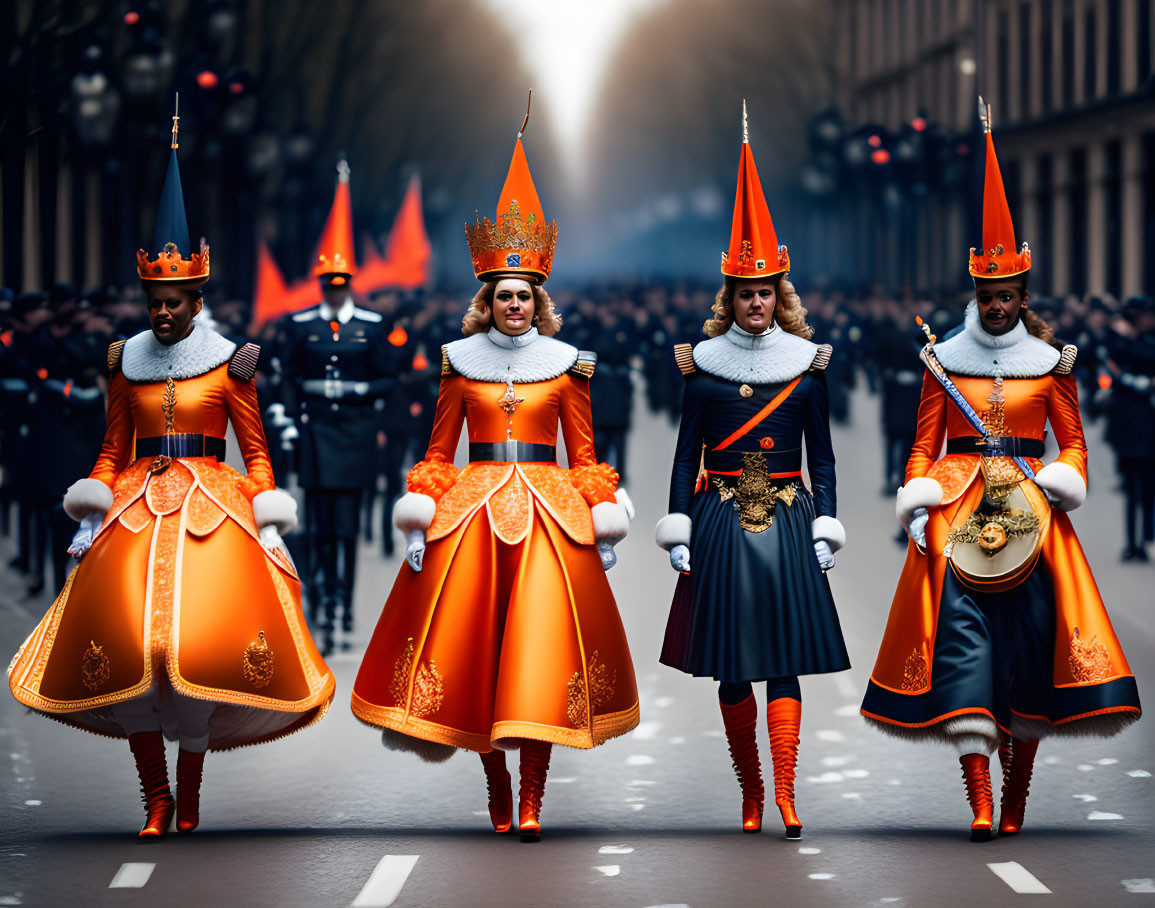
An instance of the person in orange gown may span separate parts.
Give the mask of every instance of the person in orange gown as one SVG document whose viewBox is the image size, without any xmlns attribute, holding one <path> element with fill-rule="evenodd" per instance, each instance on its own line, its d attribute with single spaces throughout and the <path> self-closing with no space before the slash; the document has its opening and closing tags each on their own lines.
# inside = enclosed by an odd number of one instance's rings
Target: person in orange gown
<svg viewBox="0 0 1155 908">
<path fill-rule="evenodd" d="M 1115 734 L 1141 716 L 1137 687 L 1067 513 L 1086 498 L 1087 454 L 1073 369 L 1077 349 L 1051 343 L 1053 331 L 1029 306 L 1030 253 L 1025 244 L 1018 251 L 988 125 L 982 250 L 971 250 L 970 271 L 977 289 L 960 332 L 928 347 L 915 442 L 897 501 L 897 516 L 912 540 L 861 711 L 871 725 L 901 738 L 942 740 L 958 751 L 972 814 L 971 840 L 990 841 L 993 833 L 993 802 L 988 755 L 997 748 L 1004 769 L 998 835 L 1012 835 L 1020 831 L 1040 737 Z M 942 369 L 987 429 L 981 434 L 935 376 Z M 1045 425 L 1049 422 L 1059 449 L 1057 459 L 1043 467 Z M 1024 558 L 1010 557 L 1013 545 L 1023 546 Z M 1017 506 L 1001 505 L 1019 495 Z"/>
<path fill-rule="evenodd" d="M 522 842 L 540 838 L 539 812 L 553 744 L 588 749 L 637 726 L 639 713 L 635 677 L 627 642 L 605 571 L 615 562 L 612 545 L 627 534 L 627 507 L 617 500 L 617 473 L 595 458 L 588 385 L 596 357 L 553 338 L 561 323 L 541 283 L 549 274 L 556 238 L 556 223 L 545 224 L 519 136 L 510 169 L 498 206 L 498 227 L 486 218 L 466 229 L 476 274 L 483 283 L 463 321 L 464 339 L 444 346 L 435 422 L 426 456 L 408 474 L 408 493 L 395 505 L 394 522 L 408 537 L 407 555 L 361 663 L 352 696 L 352 711 L 362 722 L 382 728 L 386 746 L 415 751 L 430 760 L 446 759 L 458 748 L 479 752 L 488 782 L 490 815 L 497 833 L 512 828 L 512 789 L 504 751 L 520 749 L 519 826 Z M 460 471 L 453 465 L 463 421 L 467 424 L 469 463 Z M 558 421 L 569 459 L 569 470 L 557 465 Z"/>
<path fill-rule="evenodd" d="M 128 741 L 141 780 L 147 817 L 140 838 L 163 836 L 175 812 L 179 831 L 190 831 L 199 824 L 199 794 L 205 753 L 269 741 L 311 725 L 325 715 L 334 693 L 334 680 L 307 631 L 300 606 L 300 581 L 279 535 L 296 524 L 296 502 L 275 487 L 253 379 L 260 348 L 253 344 L 238 347 L 197 319 L 209 270 L 209 246 L 183 259 L 189 242 L 176 159 L 176 132 L 158 220 L 155 258 L 138 252 L 139 268 L 153 329 L 110 345 L 107 427 L 101 454 L 90 476 L 71 485 L 64 499 L 65 510 L 81 524 L 69 551 L 80 560 L 53 605 L 14 658 L 7 675 L 13 695 L 28 708 L 79 729 Z M 244 476 L 224 464 L 226 427 L 231 420 L 248 472 Z M 176 804 L 169 788 L 164 739 L 179 740 Z"/>
</svg>

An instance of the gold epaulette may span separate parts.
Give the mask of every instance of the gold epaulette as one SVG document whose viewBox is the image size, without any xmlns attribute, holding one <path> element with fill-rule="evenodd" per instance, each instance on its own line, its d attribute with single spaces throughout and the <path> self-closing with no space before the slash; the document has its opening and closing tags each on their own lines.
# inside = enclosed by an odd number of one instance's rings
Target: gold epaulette
<svg viewBox="0 0 1155 908">
<path fill-rule="evenodd" d="M 244 382 L 252 380 L 256 372 L 260 354 L 260 346 L 254 343 L 246 343 L 235 352 L 229 362 L 228 375 L 233 379 Z"/>
<path fill-rule="evenodd" d="M 587 350 L 579 350 L 577 359 L 573 366 L 568 370 L 570 373 L 587 379 L 591 378 L 595 371 L 597 362 L 597 353 Z"/>
<path fill-rule="evenodd" d="M 126 340 L 120 340 L 110 343 L 107 354 L 107 365 L 109 373 L 113 374 L 120 369 L 121 361 Z"/>
<path fill-rule="evenodd" d="M 674 354 L 676 362 L 681 372 L 685 375 L 690 375 L 697 371 L 693 358 L 692 346 L 689 342 L 674 345 Z"/>
<path fill-rule="evenodd" d="M 830 344 L 822 344 L 817 347 L 815 355 L 809 370 L 825 370 L 829 364 L 833 349 Z"/>
<path fill-rule="evenodd" d="M 1062 349 L 1059 360 L 1057 364 L 1052 371 L 1056 374 L 1065 375 L 1070 374 L 1075 363 L 1078 351 L 1077 346 L 1073 344 L 1065 344 Z"/>
<path fill-rule="evenodd" d="M 442 354 L 441 367 L 441 376 L 447 376 L 453 374 L 454 370 L 450 362 L 447 351 L 447 346 L 443 345 L 441 349 Z"/>
</svg>

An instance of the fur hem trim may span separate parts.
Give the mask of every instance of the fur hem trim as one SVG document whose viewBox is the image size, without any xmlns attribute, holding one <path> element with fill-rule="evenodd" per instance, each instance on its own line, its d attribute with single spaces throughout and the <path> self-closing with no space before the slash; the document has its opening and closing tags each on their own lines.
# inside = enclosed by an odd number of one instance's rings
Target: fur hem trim
<svg viewBox="0 0 1155 908">
<path fill-rule="evenodd" d="M 1111 737 L 1118 734 L 1138 720 L 1141 716 L 1136 710 L 1092 716 L 1057 725 L 1052 724 L 1046 720 L 1023 717 L 1017 715 L 1013 717 L 1011 729 L 1013 737 L 1028 740 L 1038 740 L 1045 737 L 1062 737 L 1066 738 L 1081 737 Z"/>
<path fill-rule="evenodd" d="M 963 747 L 968 748 L 957 752 L 964 753 L 991 752 L 997 748 L 999 737 L 998 727 L 989 717 L 975 714 L 957 717 L 928 726 L 915 728 L 895 725 L 864 715 L 865 722 L 873 728 L 891 737 L 918 743 L 944 743 L 956 749 Z"/>
<path fill-rule="evenodd" d="M 252 499 L 254 517 L 259 529 L 270 525 L 274 526 L 279 534 L 284 535 L 295 529 L 298 523 L 298 506 L 296 500 L 287 492 L 277 489 L 261 492 Z"/>
<path fill-rule="evenodd" d="M 837 552 L 845 545 L 846 537 L 845 527 L 833 516 L 820 515 L 812 523 L 812 537 L 816 540 L 826 541 L 832 552 Z"/>
<path fill-rule="evenodd" d="M 669 513 L 659 520 L 655 529 L 655 541 L 660 548 L 669 551 L 678 545 L 690 545 L 692 522 L 688 515 L 680 513 Z"/>
<path fill-rule="evenodd" d="M 615 544 L 628 534 L 629 524 L 629 519 L 626 508 L 620 503 L 607 501 L 599 503 L 591 509 L 595 538 L 600 541 L 608 541 Z"/>
<path fill-rule="evenodd" d="M 733 325 L 725 334 L 698 343 L 693 349 L 693 362 L 701 370 L 726 380 L 754 384 L 766 384 L 791 380 L 809 370 L 818 353 L 818 345 L 786 332 L 776 325 L 764 335 L 750 335 Z"/>
<path fill-rule="evenodd" d="M 973 299 L 968 305 L 962 331 L 934 346 L 935 356 L 948 372 L 965 375 L 994 377 L 997 373 L 1005 378 L 1026 378 L 1044 375 L 1052 371 L 1060 361 L 1060 351 L 1029 333 L 1021 321 L 1005 334 L 1000 336 L 989 335 L 982 327 L 976 303 Z"/>
<path fill-rule="evenodd" d="M 432 523 L 435 515 L 436 503 L 432 497 L 421 493 L 413 492 L 408 492 L 395 503 L 393 511 L 393 522 L 398 529 L 406 533 L 416 530 L 427 530 Z"/>
<path fill-rule="evenodd" d="M 628 519 L 632 521 L 636 514 L 636 509 L 630 497 L 624 488 L 618 488 L 615 493 L 616 501 L 625 508 Z"/>
<path fill-rule="evenodd" d="M 509 346 L 495 342 L 487 333 L 476 334 L 448 344 L 444 348 L 444 352 L 454 370 L 468 379 L 486 382 L 511 382 L 524 383 L 550 380 L 566 373 L 578 360 L 578 351 L 576 347 L 553 338 L 539 335 L 535 333 L 531 341 Z"/>
<path fill-rule="evenodd" d="M 185 338 L 169 346 L 160 343 L 150 329 L 129 338 L 125 344 L 121 361 L 121 373 L 129 380 L 135 382 L 150 382 L 187 379 L 202 375 L 228 362 L 237 349 L 237 345 L 201 322 L 196 322 L 193 331 Z"/>
<path fill-rule="evenodd" d="M 88 477 L 76 481 L 67 490 L 63 499 L 63 507 L 68 516 L 78 522 L 91 514 L 97 513 L 104 515 L 112 506 L 114 500 L 112 492 L 106 484 L 99 480 Z"/>
<path fill-rule="evenodd" d="M 1079 472 L 1068 464 L 1056 460 L 1040 469 L 1035 478 L 1037 484 L 1057 499 L 1057 507 L 1063 511 L 1074 510 L 1083 504 L 1087 493 L 1087 486 Z"/>
<path fill-rule="evenodd" d="M 426 763 L 440 763 L 444 762 L 454 755 L 458 749 L 450 745 L 433 742 L 407 735 L 392 729 L 382 729 L 382 743 L 385 748 L 391 751 L 413 753 Z"/>
<path fill-rule="evenodd" d="M 909 526 L 915 510 L 921 507 L 926 508 L 937 506 L 941 502 L 943 495 L 943 490 L 939 482 L 929 477 L 917 477 L 912 479 L 899 489 L 896 498 L 896 519 L 905 528 Z"/>
</svg>

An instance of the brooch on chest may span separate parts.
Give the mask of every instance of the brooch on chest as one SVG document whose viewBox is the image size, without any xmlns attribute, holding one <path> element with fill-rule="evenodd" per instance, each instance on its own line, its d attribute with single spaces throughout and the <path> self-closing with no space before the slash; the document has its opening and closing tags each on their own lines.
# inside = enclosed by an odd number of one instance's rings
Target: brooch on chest
<svg viewBox="0 0 1155 908">
<path fill-rule="evenodd" d="M 797 490 L 792 480 L 780 486 L 774 483 L 762 452 L 745 452 L 743 456 L 743 468 L 737 477 L 712 475 L 712 481 L 722 501 L 732 500 L 739 516 L 739 522 L 744 531 L 756 533 L 764 532 L 772 526 L 777 502 L 782 501 L 789 507 L 793 502 Z"/>
</svg>

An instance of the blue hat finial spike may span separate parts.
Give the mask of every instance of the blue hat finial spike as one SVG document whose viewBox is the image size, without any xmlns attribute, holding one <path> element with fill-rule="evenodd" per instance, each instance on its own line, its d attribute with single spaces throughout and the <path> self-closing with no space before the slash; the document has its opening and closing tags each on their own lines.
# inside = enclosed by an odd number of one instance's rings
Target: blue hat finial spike
<svg viewBox="0 0 1155 908">
<path fill-rule="evenodd" d="M 180 117 L 174 114 L 173 135 L 169 164 L 158 208 L 155 237 L 153 247 L 154 253 L 160 253 L 168 243 L 174 243 L 183 258 L 188 258 L 192 252 L 189 236 L 186 213 L 177 158 L 177 124 Z"/>
</svg>

